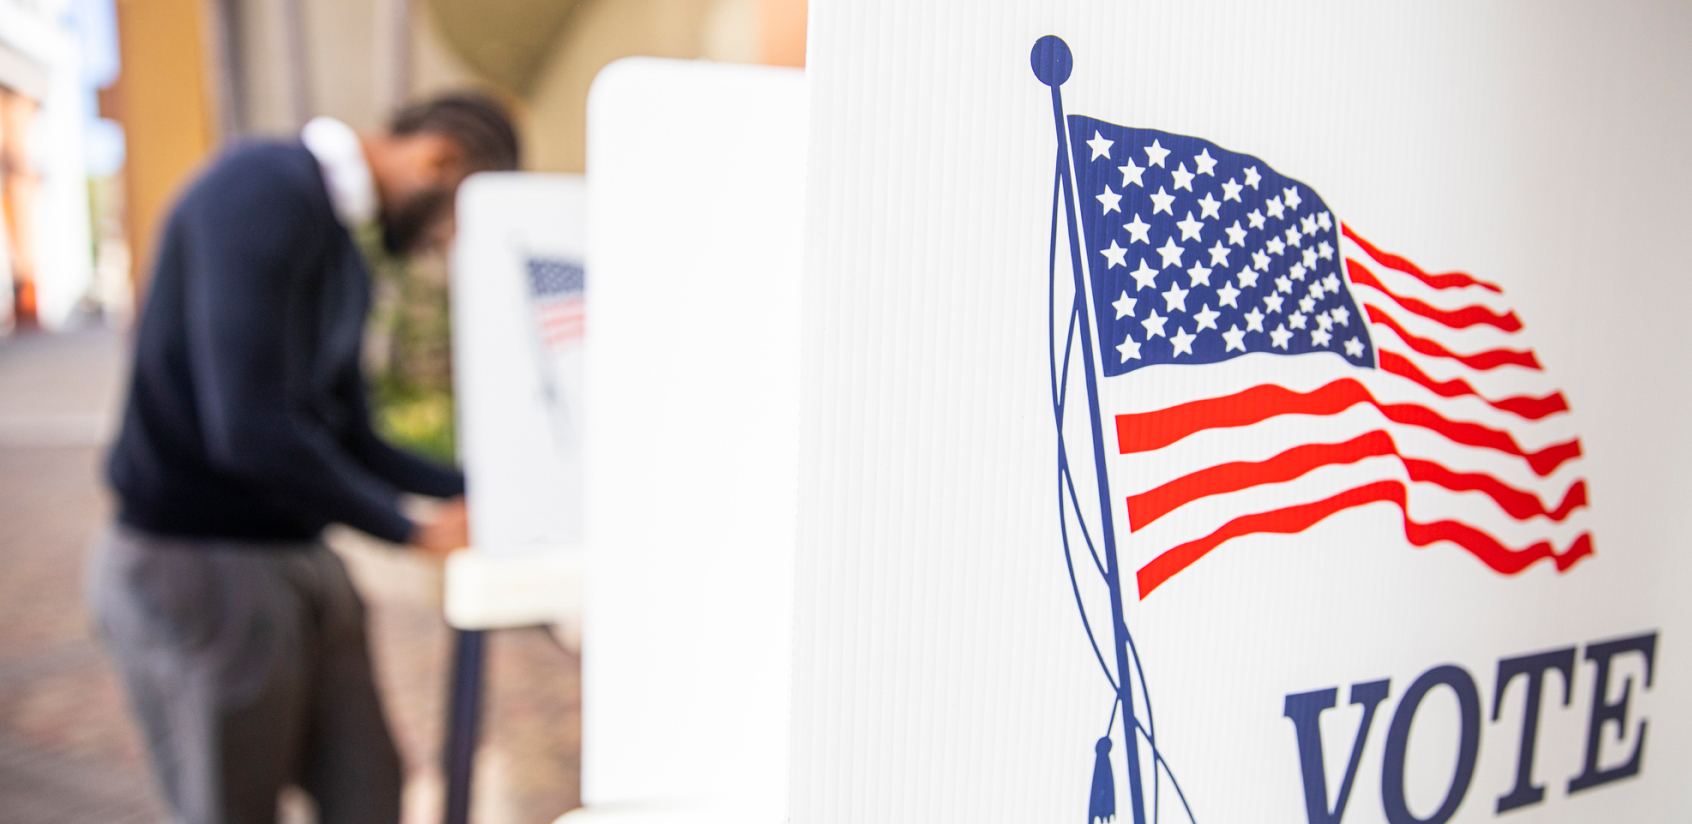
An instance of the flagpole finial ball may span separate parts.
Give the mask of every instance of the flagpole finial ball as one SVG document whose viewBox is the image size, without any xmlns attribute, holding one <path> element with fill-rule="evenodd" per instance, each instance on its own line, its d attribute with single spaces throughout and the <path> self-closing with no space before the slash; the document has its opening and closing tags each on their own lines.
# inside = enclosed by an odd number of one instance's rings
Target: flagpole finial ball
<svg viewBox="0 0 1692 824">
<path fill-rule="evenodd" d="M 1064 40 L 1054 35 L 1047 35 L 1036 41 L 1031 53 L 1031 63 L 1034 74 L 1044 85 L 1057 86 L 1065 82 L 1070 76 L 1073 66 L 1072 52 Z"/>
</svg>

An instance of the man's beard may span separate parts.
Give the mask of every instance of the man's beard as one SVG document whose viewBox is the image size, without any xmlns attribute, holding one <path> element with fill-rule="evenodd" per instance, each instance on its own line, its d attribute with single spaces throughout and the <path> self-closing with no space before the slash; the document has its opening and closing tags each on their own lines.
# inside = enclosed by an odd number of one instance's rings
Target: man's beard
<svg viewBox="0 0 1692 824">
<path fill-rule="evenodd" d="M 390 254 L 403 255 L 417 252 L 428 236 L 430 230 L 444 215 L 452 200 L 452 192 L 445 189 L 427 189 L 409 197 L 390 210 L 385 210 L 381 216 L 382 240 L 384 249 Z"/>
</svg>

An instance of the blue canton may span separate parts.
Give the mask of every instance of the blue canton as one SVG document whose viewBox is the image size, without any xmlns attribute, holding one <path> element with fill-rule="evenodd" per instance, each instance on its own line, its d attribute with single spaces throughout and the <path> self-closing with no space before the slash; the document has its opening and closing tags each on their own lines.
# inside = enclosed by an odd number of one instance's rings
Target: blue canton
<svg viewBox="0 0 1692 824">
<path fill-rule="evenodd" d="M 527 262 L 527 270 L 531 292 L 536 298 L 548 298 L 575 295 L 579 295 L 584 292 L 585 282 L 584 268 L 579 264 L 571 261 L 549 258 L 530 258 Z"/>
<path fill-rule="evenodd" d="M 1227 151 L 1208 141 L 1154 130 L 1128 128 L 1073 114 L 1068 119 L 1082 222 L 1105 376 L 1121 375 L 1151 364 L 1210 364 L 1253 352 L 1294 355 L 1328 351 L 1359 367 L 1373 368 L 1376 353 L 1342 269 L 1338 221 L 1312 188 L 1279 174 L 1256 157 Z"/>
</svg>

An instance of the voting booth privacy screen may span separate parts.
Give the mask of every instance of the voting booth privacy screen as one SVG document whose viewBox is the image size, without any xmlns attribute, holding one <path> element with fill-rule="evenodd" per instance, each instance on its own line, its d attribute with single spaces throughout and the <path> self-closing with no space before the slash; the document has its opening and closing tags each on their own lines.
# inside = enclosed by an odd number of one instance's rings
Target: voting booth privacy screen
<svg viewBox="0 0 1692 824">
<path fill-rule="evenodd" d="M 1691 809 L 1683 634 L 1686 630 L 1689 380 L 1679 319 L 1692 295 L 1680 243 L 1689 215 L 1688 12 L 1674 6 L 1241 4 L 878 2 L 811 4 L 801 487 L 796 569 L 790 805 L 792 821 L 1371 822 L 1671 820 Z"/>
</svg>

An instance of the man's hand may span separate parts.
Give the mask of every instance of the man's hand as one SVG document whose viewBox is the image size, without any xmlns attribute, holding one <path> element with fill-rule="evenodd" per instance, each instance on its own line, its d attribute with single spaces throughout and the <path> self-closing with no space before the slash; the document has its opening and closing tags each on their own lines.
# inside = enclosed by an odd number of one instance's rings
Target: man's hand
<svg viewBox="0 0 1692 824">
<path fill-rule="evenodd" d="M 434 556 L 444 557 L 451 552 L 468 546 L 468 520 L 466 503 L 462 496 L 441 503 L 434 511 L 430 519 L 418 524 L 411 537 L 411 544 Z"/>
</svg>

